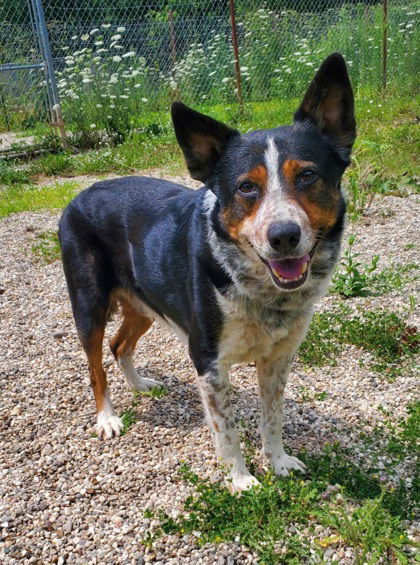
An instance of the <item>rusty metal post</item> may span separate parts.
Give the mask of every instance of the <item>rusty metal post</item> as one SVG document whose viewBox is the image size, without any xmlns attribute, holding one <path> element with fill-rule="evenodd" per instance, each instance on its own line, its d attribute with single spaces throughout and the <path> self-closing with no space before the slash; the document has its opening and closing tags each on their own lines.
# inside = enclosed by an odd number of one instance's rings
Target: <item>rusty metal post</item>
<svg viewBox="0 0 420 565">
<path fill-rule="evenodd" d="M 237 96 L 241 114 L 243 114 L 243 101 L 242 94 L 241 73 L 239 61 L 239 55 L 237 37 L 236 28 L 235 13 L 234 0 L 229 0 L 230 10 L 230 14 L 232 34 L 232 40 L 234 53 L 235 67 L 236 82 Z"/>
<path fill-rule="evenodd" d="M 387 84 L 387 65 L 388 49 L 387 45 L 388 41 L 388 0 L 383 0 L 383 34 L 382 57 L 382 77 L 383 89 L 386 90 Z"/>
</svg>

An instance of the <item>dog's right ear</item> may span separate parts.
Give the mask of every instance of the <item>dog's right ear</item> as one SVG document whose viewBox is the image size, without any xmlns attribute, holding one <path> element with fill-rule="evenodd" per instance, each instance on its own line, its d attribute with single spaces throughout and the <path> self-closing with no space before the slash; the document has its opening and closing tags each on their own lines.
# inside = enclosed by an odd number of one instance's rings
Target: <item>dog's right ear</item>
<svg viewBox="0 0 420 565">
<path fill-rule="evenodd" d="M 184 154 L 185 159 L 192 178 L 205 182 L 213 172 L 217 163 L 229 140 L 234 136 L 239 135 L 238 131 L 210 117 L 193 110 L 180 102 L 174 102 L 171 107 L 172 119 L 177 140 Z"/>
</svg>

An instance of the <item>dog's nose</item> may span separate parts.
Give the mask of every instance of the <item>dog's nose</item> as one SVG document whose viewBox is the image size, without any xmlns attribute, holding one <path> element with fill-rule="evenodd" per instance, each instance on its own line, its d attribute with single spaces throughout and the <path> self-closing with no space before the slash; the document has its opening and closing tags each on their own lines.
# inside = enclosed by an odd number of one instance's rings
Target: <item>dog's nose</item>
<svg viewBox="0 0 420 565">
<path fill-rule="evenodd" d="M 291 252 L 298 246 L 301 236 L 301 229 L 299 225 L 291 221 L 270 224 L 267 234 L 268 240 L 272 248 L 278 252 L 287 253 Z"/>
</svg>

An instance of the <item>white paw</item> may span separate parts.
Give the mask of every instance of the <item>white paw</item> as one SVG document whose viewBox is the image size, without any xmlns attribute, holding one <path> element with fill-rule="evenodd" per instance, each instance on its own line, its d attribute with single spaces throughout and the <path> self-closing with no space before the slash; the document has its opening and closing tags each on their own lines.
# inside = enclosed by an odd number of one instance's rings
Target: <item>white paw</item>
<svg viewBox="0 0 420 565">
<path fill-rule="evenodd" d="M 253 487 L 260 485 L 260 483 L 255 477 L 250 474 L 231 474 L 230 478 L 227 481 L 227 488 L 232 494 L 236 493 L 240 493 Z"/>
<path fill-rule="evenodd" d="M 164 382 L 153 379 L 147 378 L 143 378 L 137 375 L 137 377 L 131 384 L 134 389 L 138 391 L 148 391 L 156 387 L 164 387 Z"/>
<path fill-rule="evenodd" d="M 121 419 L 115 414 L 111 414 L 104 412 L 98 413 L 97 424 L 98 434 L 99 438 L 104 439 L 109 439 L 115 436 L 115 437 L 120 436 L 121 429 L 123 428 L 123 423 Z"/>
<path fill-rule="evenodd" d="M 274 469 L 276 475 L 281 476 L 288 476 L 290 470 L 296 470 L 302 472 L 306 472 L 306 467 L 304 463 L 297 458 L 283 453 L 281 456 L 271 460 L 271 464 L 273 465 Z"/>
</svg>

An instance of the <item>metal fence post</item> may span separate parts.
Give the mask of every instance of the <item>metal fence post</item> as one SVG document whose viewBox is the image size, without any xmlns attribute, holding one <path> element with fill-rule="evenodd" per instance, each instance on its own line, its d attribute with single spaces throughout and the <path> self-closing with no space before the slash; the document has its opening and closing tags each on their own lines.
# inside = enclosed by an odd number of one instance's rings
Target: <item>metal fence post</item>
<svg viewBox="0 0 420 565">
<path fill-rule="evenodd" d="M 235 66 L 236 84 L 238 101 L 240 109 L 241 114 L 243 114 L 243 99 L 242 94 L 241 73 L 239 59 L 239 53 L 238 48 L 236 28 L 235 13 L 234 0 L 229 0 L 230 10 L 230 14 L 232 33 L 232 39 L 234 54 Z"/>
<path fill-rule="evenodd" d="M 383 34 L 382 57 L 382 77 L 383 89 L 385 90 L 387 86 L 387 61 L 388 49 L 387 45 L 388 37 L 388 0 L 383 0 Z"/>
<path fill-rule="evenodd" d="M 31 0 L 32 7 L 34 13 L 35 25 L 39 41 L 42 56 L 44 61 L 45 67 L 47 87 L 49 91 L 49 98 L 51 107 L 50 110 L 52 118 L 52 125 L 58 127 L 62 143 L 64 148 L 68 147 L 62 114 L 59 95 L 54 66 L 46 23 L 42 0 Z"/>
</svg>

